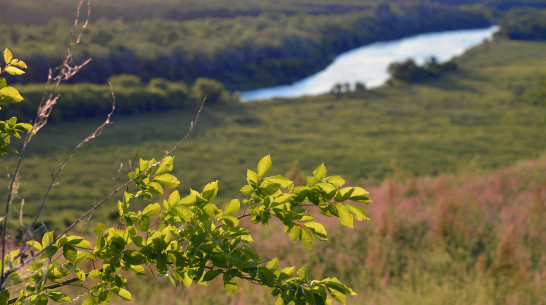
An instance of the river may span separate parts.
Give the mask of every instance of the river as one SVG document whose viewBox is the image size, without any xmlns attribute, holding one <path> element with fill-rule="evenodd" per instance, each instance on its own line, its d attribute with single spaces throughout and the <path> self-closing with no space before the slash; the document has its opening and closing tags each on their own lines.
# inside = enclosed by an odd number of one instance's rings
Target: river
<svg viewBox="0 0 546 305">
<path fill-rule="evenodd" d="M 449 31 L 423 34 L 392 41 L 377 42 L 345 52 L 336 57 L 330 65 L 320 72 L 292 84 L 246 91 L 241 92 L 241 101 L 252 101 L 275 98 L 299 97 L 309 95 L 319 95 L 329 92 L 335 84 L 349 83 L 352 87 L 357 81 L 365 84 L 367 88 L 374 88 L 383 85 L 388 79 L 387 67 L 391 62 L 402 61 L 408 58 L 412 58 L 419 64 L 429 57 L 434 56 L 442 63 L 462 54 L 468 49 L 480 44 L 486 39 L 491 40 L 494 32 L 498 30 L 498 26 L 493 26 L 488 28 L 480 29 Z"/>
</svg>

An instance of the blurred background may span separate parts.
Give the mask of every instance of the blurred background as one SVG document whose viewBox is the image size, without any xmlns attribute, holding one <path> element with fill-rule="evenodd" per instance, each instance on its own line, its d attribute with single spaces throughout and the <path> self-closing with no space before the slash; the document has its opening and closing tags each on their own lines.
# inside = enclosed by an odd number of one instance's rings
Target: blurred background
<svg viewBox="0 0 546 305">
<path fill-rule="evenodd" d="M 348 304 L 546 304 L 546 117 L 546 2 L 542 0 L 227 0 L 94 0 L 91 5 L 90 21 L 73 53 L 77 63 L 93 59 L 73 80 L 59 88 L 60 99 L 46 128 L 37 135 L 26 154 L 12 217 L 16 219 L 23 208 L 23 223 L 32 218 L 55 172 L 70 150 L 99 125 L 111 109 L 112 100 L 108 82 L 112 83 L 116 97 L 115 122 L 71 160 L 49 197 L 46 207 L 35 230 L 62 229 L 124 181 L 133 159 L 159 157 L 185 134 L 204 95 L 208 99 L 193 137 L 176 152 L 174 173 L 181 179 L 180 193 L 200 188 L 210 181 L 219 180 L 218 206 L 243 196 L 238 190 L 245 184 L 245 172 L 266 154 L 272 154 L 273 171 L 300 182 L 324 161 L 331 175 L 341 174 L 351 185 L 364 185 L 374 203 L 364 208 L 372 219 L 349 230 L 325 218 L 330 240 L 309 251 L 291 242 L 279 223 L 255 232 L 255 249 L 269 258 L 279 257 L 281 264 L 311 265 L 315 277 L 337 276 L 359 295 L 348 299 Z M 8 48 L 30 67 L 25 75 L 11 78 L 25 99 L 22 104 L 2 106 L 1 118 L 16 116 L 22 121 L 33 120 L 49 71 L 64 59 L 78 1 L 58 0 L 0 0 L 0 48 Z M 275 304 L 268 292 L 243 284 L 232 298 L 222 290 L 221 282 L 212 282 L 208 287 L 174 288 L 166 281 L 135 280 L 135 304 Z M 115 223 L 118 218 L 115 199 L 94 213 L 88 228 L 97 222 Z M 15 155 L 0 161 L 0 183 L 6 185 L 16 163 Z M 321 89 L 299 90 L 319 78 Z M 352 59 L 332 72 L 332 66 L 346 58 Z M 0 194 L 5 199 L 7 188 L 1 187 Z M 253 95 L 267 89 L 269 95 Z M 88 15 L 86 5 L 80 16 Z"/>
</svg>

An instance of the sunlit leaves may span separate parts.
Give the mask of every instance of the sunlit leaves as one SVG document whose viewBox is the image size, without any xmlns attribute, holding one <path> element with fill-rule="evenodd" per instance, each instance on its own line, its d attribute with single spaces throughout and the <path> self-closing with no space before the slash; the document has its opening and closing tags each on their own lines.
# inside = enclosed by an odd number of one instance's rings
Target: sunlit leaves
<svg viewBox="0 0 546 305">
<path fill-rule="evenodd" d="M 257 172 L 258 176 L 263 177 L 268 173 L 272 165 L 272 163 L 270 155 L 267 155 L 260 160 L 257 167 Z"/>
<path fill-rule="evenodd" d="M 332 277 L 321 281 L 310 281 L 309 268 L 281 267 L 278 259 L 265 261 L 248 245 L 254 241 L 247 228 L 240 227 L 239 219 L 253 215 L 252 222 L 266 225 L 271 218 L 278 218 L 284 225 L 289 238 L 309 249 L 313 246 L 315 238 L 321 241 L 327 240 L 326 228 L 310 213 L 317 210 L 328 216 L 338 217 L 343 225 L 353 227 L 353 217 L 359 220 L 367 219 L 364 211 L 355 201 L 367 201 L 367 192 L 360 188 L 352 187 L 340 189 L 346 183 L 340 176 L 326 177 L 326 168 L 323 164 L 314 171 L 308 186 L 294 188 L 293 181 L 280 175 L 265 177 L 271 167 L 271 158 L 267 156 L 260 160 L 256 172 L 249 170 L 247 174 L 247 184 L 242 190 L 248 197 L 241 201 L 234 199 L 221 208 L 212 202 L 218 192 L 218 182 L 212 182 L 204 186 L 201 192 L 190 189 L 188 195 L 182 198 L 177 190 L 173 190 L 168 197 L 163 195 L 162 205 L 152 201 L 163 194 L 162 186 L 177 187 L 179 182 L 171 173 L 173 166 L 173 158 L 167 158 L 158 164 L 155 160 L 140 160 L 139 167 L 128 175 L 134 181 L 135 192 L 126 191 L 117 203 L 123 225 L 118 228 L 108 228 L 100 223 L 93 231 L 97 235 L 94 246 L 81 236 L 60 236 L 56 241 L 52 232 L 46 233 L 41 242 L 31 241 L 27 243 L 36 251 L 49 247 L 45 254 L 51 259 L 60 248 L 66 262 L 32 264 L 36 271 L 48 266 L 47 278 L 56 283 L 69 276 L 75 276 L 79 281 L 86 282 L 91 279 L 94 284 L 89 289 L 89 297 L 83 304 L 107 304 L 115 294 L 127 301 L 134 300 L 120 271 L 141 275 L 146 273 L 146 265 L 154 266 L 158 279 L 166 279 L 174 284 L 181 283 L 188 288 L 194 283 L 205 284 L 222 276 L 224 288 L 230 294 L 235 293 L 239 279 L 250 280 L 272 290 L 273 295 L 280 296 L 278 304 L 331 304 L 330 296 L 338 302 L 345 302 L 346 296 L 354 292 Z M 79 266 L 85 259 L 101 265 L 87 274 Z M 56 303 L 70 300 L 61 294 L 50 294 Z M 138 206 L 143 207 L 140 211 L 134 208 Z M 138 201 L 138 205 L 132 205 L 133 201 Z"/>
<path fill-rule="evenodd" d="M 0 89 L 0 102 L 3 103 L 16 103 L 20 102 L 24 99 L 23 98 L 18 91 L 13 87 L 9 86 L 5 86 Z"/>
<path fill-rule="evenodd" d="M 313 236 L 307 229 L 303 228 L 301 230 L 300 242 L 301 240 L 302 245 L 303 245 L 310 250 L 313 243 Z"/>
<path fill-rule="evenodd" d="M 132 301 L 132 297 L 130 292 L 128 290 L 121 288 L 114 290 L 117 295 L 121 298 L 126 301 Z"/>
<path fill-rule="evenodd" d="M 229 215 L 234 214 L 239 211 L 240 205 L 240 204 L 239 200 L 235 199 L 234 199 L 230 201 L 225 208 L 224 213 L 224 214 Z"/>
<path fill-rule="evenodd" d="M 4 69 L 8 74 L 13 75 L 21 75 L 25 73 L 24 71 L 14 66 L 9 66 Z"/>
<path fill-rule="evenodd" d="M 336 207 L 338 212 L 340 223 L 348 227 L 352 228 L 353 226 L 353 216 L 346 207 L 342 204 L 337 204 Z"/>
<path fill-rule="evenodd" d="M 317 222 L 308 222 L 304 224 L 304 225 L 311 230 L 316 237 L 320 240 L 326 241 L 327 239 L 327 234 L 326 230 L 323 225 Z"/>
<path fill-rule="evenodd" d="M 6 48 L 3 52 L 4 63 L 9 64 L 13 58 L 12 52 L 8 49 Z"/>
<path fill-rule="evenodd" d="M 179 183 L 180 183 L 176 177 L 170 174 L 161 174 L 163 175 L 156 176 L 154 177 L 154 181 L 156 181 L 162 185 L 168 187 L 173 188 L 179 185 Z"/>
</svg>

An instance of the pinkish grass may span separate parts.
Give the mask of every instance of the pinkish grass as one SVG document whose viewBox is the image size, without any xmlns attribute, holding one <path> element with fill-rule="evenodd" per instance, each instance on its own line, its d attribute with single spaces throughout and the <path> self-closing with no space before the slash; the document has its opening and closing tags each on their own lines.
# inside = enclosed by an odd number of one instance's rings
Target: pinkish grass
<svg viewBox="0 0 546 305">
<path fill-rule="evenodd" d="M 374 203 L 364 208 L 372 220 L 356 224 L 354 230 L 342 227 L 337 220 L 320 217 L 329 232 L 329 241 L 325 243 L 315 242 L 314 249 L 310 252 L 298 244 L 293 244 L 283 232 L 282 224 L 272 222 L 269 227 L 255 231 L 255 248 L 266 257 L 278 257 L 284 265 L 310 264 L 315 277 L 336 276 L 350 284 L 359 296 L 347 300 L 351 304 L 546 304 L 546 192 L 546 158 L 532 161 L 522 162 L 510 167 L 482 173 L 464 172 L 428 177 L 415 177 L 405 174 L 385 180 L 381 185 L 367 189 Z M 147 303 L 176 304 L 231 304 L 235 305 L 274 304 L 275 300 L 268 295 L 268 291 L 242 283 L 234 297 L 229 297 L 223 291 L 221 281 L 215 281 L 207 287 L 194 287 L 187 289 L 156 287 L 162 295 L 143 293 L 141 300 L 154 300 Z"/>
</svg>

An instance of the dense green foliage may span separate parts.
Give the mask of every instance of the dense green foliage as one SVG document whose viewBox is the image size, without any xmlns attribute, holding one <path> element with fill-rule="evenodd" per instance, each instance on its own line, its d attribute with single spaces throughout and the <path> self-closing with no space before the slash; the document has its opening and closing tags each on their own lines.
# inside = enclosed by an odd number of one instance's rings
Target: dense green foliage
<svg viewBox="0 0 546 305">
<path fill-rule="evenodd" d="M 111 20 L 121 19 L 127 21 L 136 21 L 148 19 L 162 19 L 183 21 L 208 17 L 230 18 L 238 16 L 256 16 L 265 12 L 277 12 L 289 15 L 301 13 L 316 15 L 345 13 L 350 11 L 374 9 L 386 2 L 382 0 L 280 0 L 274 2 L 263 0 L 235 0 L 226 2 L 211 0 L 164 0 L 160 2 L 151 2 L 147 0 L 94 0 L 92 22 L 102 19 Z M 0 12 L 0 19 L 7 24 L 44 24 L 53 18 L 57 18 L 72 21 L 75 3 L 62 0 L 51 0 L 47 1 L 33 0 L 22 0 L 14 1 L 0 0 L 4 10 Z M 466 6 L 470 8 L 486 10 L 491 14 L 497 16 L 515 7 L 524 7 L 545 8 L 546 4 L 541 0 L 429 0 L 428 4 L 456 7 Z M 425 1 L 419 0 L 388 0 L 389 4 L 399 6 L 421 4 Z"/>
<path fill-rule="evenodd" d="M 108 82 L 113 85 L 116 98 L 116 115 L 131 115 L 177 109 L 191 110 L 196 108 L 205 96 L 207 97 L 207 105 L 214 106 L 239 103 L 239 98 L 237 93 L 232 94 L 219 82 L 209 79 L 200 78 L 190 87 L 182 81 L 173 82 L 160 78 L 153 78 L 145 85 L 137 75 L 117 75 L 109 78 Z M 62 96 L 62 101 L 53 110 L 50 117 L 50 122 L 70 121 L 86 118 L 103 117 L 111 111 L 110 86 L 86 83 L 64 85 L 56 91 Z M 44 88 L 44 84 L 28 84 L 17 86 L 25 98 L 25 102 L 5 106 L 6 112 L 0 113 L 0 119 L 8 115 L 17 117 L 21 120 L 30 120 L 34 118 L 37 107 L 41 100 Z"/>
<path fill-rule="evenodd" d="M 137 20 L 101 19 L 89 25 L 75 58 L 90 57 L 94 60 L 81 71 L 78 80 L 102 84 L 112 74 L 137 74 L 145 81 L 158 77 L 191 83 L 200 77 L 213 78 L 223 83 L 230 89 L 250 88 L 292 82 L 319 70 L 329 64 L 336 54 L 371 42 L 398 38 L 423 32 L 467 28 L 485 27 L 492 22 L 482 10 L 439 5 L 408 3 L 362 6 L 366 8 L 332 13 L 313 14 L 305 11 L 296 13 L 274 12 L 265 12 L 255 16 L 236 16 L 232 18 L 219 18 L 213 17 L 189 20 L 141 19 Z M 45 80 L 49 68 L 59 62 L 66 35 L 70 22 L 54 19 L 45 24 L 34 26 L 0 25 L 0 40 L 9 45 L 32 67 L 25 82 L 41 82 Z"/>
<path fill-rule="evenodd" d="M 399 80 L 404 82 L 413 83 L 419 82 L 440 77 L 440 76 L 446 72 L 454 71 L 458 68 L 453 60 L 443 63 L 438 63 L 435 57 L 430 57 L 425 62 L 423 66 L 418 66 L 413 59 L 408 59 L 404 62 L 394 62 L 389 65 L 388 71 L 393 79 Z"/>
<path fill-rule="evenodd" d="M 127 189 L 117 204 L 121 225 L 116 228 L 99 223 L 93 231 L 96 235 L 95 245 L 85 238 L 77 235 L 55 235 L 53 231 L 45 233 L 41 239 L 30 239 L 20 249 L 11 251 L 3 259 L 0 287 L 0 304 L 7 304 L 11 294 L 14 304 L 30 304 L 45 305 L 50 300 L 57 303 L 64 303 L 84 297 L 83 305 L 109 304 L 115 294 L 125 301 L 133 301 L 124 273 L 146 274 L 145 267 L 153 266 L 157 277 L 169 280 L 173 285 L 182 284 L 188 287 L 195 283 L 204 284 L 222 274 L 225 290 L 233 294 L 237 288 L 236 278 L 269 288 L 278 299 L 277 304 L 331 304 L 330 297 L 345 305 L 347 295 L 356 294 L 334 277 L 311 281 L 307 267 L 303 267 L 295 274 L 295 267 L 280 268 L 278 259 L 262 259 L 258 253 L 248 246 L 254 241 L 250 232 L 239 224 L 239 219 L 252 216 L 251 223 L 267 225 L 272 217 L 280 220 L 291 240 L 311 249 L 315 238 L 322 241 L 327 240 L 327 231 L 305 207 L 311 205 L 326 217 L 338 217 L 342 225 L 353 228 L 353 217 L 360 221 L 367 219 L 362 208 L 356 203 L 371 203 L 364 189 L 357 187 L 344 187 L 345 181 L 339 176 L 327 177 L 325 165 L 319 166 L 307 180 L 307 185 L 295 187 L 292 181 L 280 175 L 266 177 L 272 165 L 269 155 L 261 159 L 255 171 L 247 170 L 247 184 L 240 191 L 248 197 L 242 201 L 233 198 L 222 210 L 212 202 L 218 192 L 218 182 L 213 182 L 204 186 L 202 192 L 190 189 L 190 194 L 182 198 L 178 191 L 172 191 L 181 183 L 171 174 L 174 158 L 167 156 L 159 161 L 141 159 L 135 170 L 129 173 L 129 182 L 117 190 Z M 88 286 L 82 294 L 72 297 L 57 288 L 75 282 Z M 135 204 L 146 207 L 136 210 L 130 207 Z M 160 199 L 167 187 L 169 194 Z"/>
<path fill-rule="evenodd" d="M 510 12 L 500 21 L 501 30 L 499 34 L 507 36 L 511 39 L 532 40 L 546 40 L 546 10 L 519 9 Z"/>
<path fill-rule="evenodd" d="M 12 117 L 6 121 L 0 121 L 0 157 L 11 151 L 17 151 L 10 145 L 11 141 L 11 137 L 21 138 L 20 134 L 28 131 L 32 129 L 32 125 L 25 123 L 18 123 L 18 117 Z M 10 50 L 6 49 L 3 52 L 4 65 L 0 64 L 0 75 L 7 73 L 11 75 L 20 75 L 26 73 L 21 69 L 26 69 L 27 67 L 25 62 L 14 58 Z M 23 99 L 18 90 L 11 86 L 7 86 L 7 82 L 4 77 L 0 77 L 0 103 L 5 104 L 15 104 L 20 103 Z"/>
</svg>

